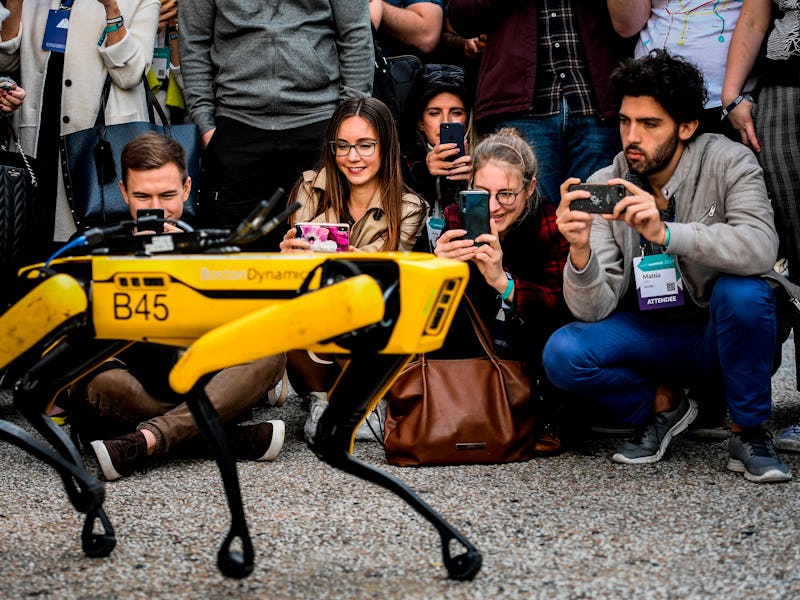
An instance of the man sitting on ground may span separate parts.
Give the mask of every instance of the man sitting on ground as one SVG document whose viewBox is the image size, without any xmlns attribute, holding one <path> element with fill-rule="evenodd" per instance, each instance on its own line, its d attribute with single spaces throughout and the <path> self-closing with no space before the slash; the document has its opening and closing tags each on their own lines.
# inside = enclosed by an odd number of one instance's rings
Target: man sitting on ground
<svg viewBox="0 0 800 600">
<path fill-rule="evenodd" d="M 762 172 L 751 150 L 718 134 L 696 135 L 706 96 L 704 80 L 697 67 L 660 49 L 643 58 L 623 62 L 611 76 L 612 91 L 620 107 L 620 130 L 624 149 L 610 166 L 592 175 L 588 182 L 623 185 L 627 193 L 610 214 L 594 215 L 571 208 L 571 202 L 591 196 L 587 191 L 569 191 L 573 178 L 562 184 L 557 224 L 571 246 L 564 274 L 564 296 L 578 321 L 557 330 L 544 348 L 544 365 L 549 378 L 558 387 L 588 399 L 618 419 L 640 427 L 637 436 L 620 447 L 611 460 L 629 464 L 654 463 L 662 458 L 672 438 L 687 428 L 697 414 L 696 404 L 683 390 L 705 379 L 722 377 L 732 424 L 727 467 L 758 483 L 791 480 L 789 468 L 777 454 L 763 425 L 771 412 L 771 379 L 776 343 L 776 300 L 771 286 L 759 276 L 772 270 L 779 244 Z"/>
<path fill-rule="evenodd" d="M 78 426 L 82 436 L 126 432 L 119 436 L 90 442 L 106 480 L 115 480 L 127 474 L 147 457 L 161 455 L 197 436 L 198 432 L 189 407 L 168 385 L 168 375 L 180 355 L 180 348 L 152 344 L 137 344 L 105 364 L 76 386 Z M 227 426 L 228 440 L 235 457 L 254 460 L 273 460 L 281 450 L 284 439 L 284 422 L 276 420 L 250 425 L 234 425 L 239 421 L 247 419 L 251 410 L 282 377 L 285 367 L 285 355 L 280 354 L 222 370 L 209 381 L 205 390 L 220 419 Z M 187 173 L 185 151 L 177 141 L 154 133 L 146 133 L 133 140 L 123 149 L 121 190 L 133 217 L 139 209 L 163 209 L 166 219 L 179 220 L 193 183 Z M 165 222 L 165 232 L 175 232 L 177 228 Z"/>
</svg>

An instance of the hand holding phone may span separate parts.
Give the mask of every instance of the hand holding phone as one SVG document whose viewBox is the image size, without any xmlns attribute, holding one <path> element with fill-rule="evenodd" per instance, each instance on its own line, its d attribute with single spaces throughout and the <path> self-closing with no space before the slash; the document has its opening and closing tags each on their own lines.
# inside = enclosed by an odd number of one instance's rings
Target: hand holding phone
<svg viewBox="0 0 800 600">
<path fill-rule="evenodd" d="M 140 231 L 153 231 L 157 234 L 161 234 L 164 233 L 164 210 L 160 208 L 154 208 L 152 209 L 138 209 L 136 214 L 137 228 Z"/>
<path fill-rule="evenodd" d="M 458 122 L 444 122 L 440 124 L 440 144 L 451 143 L 457 144 L 458 153 L 448 157 L 444 160 L 453 161 L 465 154 L 465 133 L 464 126 Z"/>
<path fill-rule="evenodd" d="M 467 232 L 463 239 L 470 239 L 474 240 L 481 235 L 485 233 L 491 233 L 489 211 L 489 193 L 483 190 L 467 190 L 459 192 L 459 201 L 461 216 L 463 227 Z M 479 244 L 484 242 L 475 242 Z"/>
<path fill-rule="evenodd" d="M 617 203 L 625 197 L 626 193 L 625 187 L 620 184 L 583 184 L 572 184 L 568 187 L 568 191 L 587 191 L 591 194 L 589 198 L 582 198 L 574 200 L 570 203 L 570 210 L 580 210 L 588 213 L 603 214 L 612 214 Z"/>
<path fill-rule="evenodd" d="M 309 244 L 309 249 L 316 252 L 347 252 L 349 249 L 349 225 L 345 223 L 337 223 L 333 224 L 325 223 L 303 222 L 295 224 L 296 238 L 306 240 Z"/>
</svg>

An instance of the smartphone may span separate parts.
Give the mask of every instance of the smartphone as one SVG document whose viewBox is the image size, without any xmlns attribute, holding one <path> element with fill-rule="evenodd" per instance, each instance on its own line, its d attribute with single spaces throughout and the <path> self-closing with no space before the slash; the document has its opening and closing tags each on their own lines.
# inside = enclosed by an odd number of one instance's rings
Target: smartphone
<svg viewBox="0 0 800 600">
<path fill-rule="evenodd" d="M 465 154 L 465 133 L 464 126 L 458 122 L 444 122 L 440 124 L 440 144 L 449 143 L 454 143 L 458 145 L 459 153 L 447 158 L 448 161 L 452 161 Z"/>
<path fill-rule="evenodd" d="M 591 196 L 588 198 L 583 198 L 572 201 L 570 205 L 570 210 L 581 210 L 589 213 L 608 214 L 612 213 L 615 206 L 626 195 L 626 191 L 624 186 L 620 184 L 611 185 L 607 184 L 573 184 L 569 186 L 568 191 L 581 190 L 590 192 Z"/>
<path fill-rule="evenodd" d="M 160 208 L 156 208 L 152 209 L 138 209 L 136 214 L 137 226 L 138 229 L 144 231 L 155 231 L 155 233 L 160 234 L 164 232 L 164 210 Z"/>
<path fill-rule="evenodd" d="M 311 250 L 317 252 L 347 252 L 349 248 L 349 225 L 345 223 L 337 223 L 333 224 L 323 223 L 302 222 L 295 224 L 296 238 L 308 241 L 310 245 Z"/>
<path fill-rule="evenodd" d="M 489 193 L 482 190 L 467 190 L 459 192 L 459 203 L 463 227 L 467 232 L 463 239 L 470 239 L 474 240 L 482 234 L 491 232 L 489 221 Z"/>
<path fill-rule="evenodd" d="M 2 76 L 0 79 L 0 90 L 10 91 L 17 84 L 14 80 L 8 77 Z"/>
</svg>

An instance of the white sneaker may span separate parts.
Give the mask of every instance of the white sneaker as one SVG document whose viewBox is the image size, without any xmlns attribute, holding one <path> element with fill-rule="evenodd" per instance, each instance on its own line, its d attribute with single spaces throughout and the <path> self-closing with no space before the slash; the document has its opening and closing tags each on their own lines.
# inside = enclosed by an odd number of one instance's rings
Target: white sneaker
<svg viewBox="0 0 800 600">
<path fill-rule="evenodd" d="M 309 412 L 304 427 L 304 432 L 308 443 L 312 442 L 316 434 L 318 424 L 321 417 L 327 408 L 327 393 L 321 392 L 310 392 L 307 397 L 310 401 L 309 408 Z"/>
<path fill-rule="evenodd" d="M 359 426 L 355 434 L 355 441 L 383 442 L 383 437 L 386 409 L 386 400 L 382 399 Z"/>
<path fill-rule="evenodd" d="M 287 398 L 290 387 L 288 379 L 288 375 L 285 370 L 283 376 L 276 384 L 273 388 L 267 391 L 267 405 L 271 407 L 281 407 Z"/>
</svg>

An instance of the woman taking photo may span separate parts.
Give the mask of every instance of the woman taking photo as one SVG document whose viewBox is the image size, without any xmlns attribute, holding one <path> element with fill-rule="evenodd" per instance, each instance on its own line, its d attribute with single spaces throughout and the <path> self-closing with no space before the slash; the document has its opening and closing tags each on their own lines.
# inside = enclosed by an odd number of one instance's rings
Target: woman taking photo
<svg viewBox="0 0 800 600">
<path fill-rule="evenodd" d="M 555 404 L 541 368 L 542 348 L 552 332 L 570 319 L 562 294 L 562 274 L 568 252 L 568 244 L 558 231 L 554 207 L 542 201 L 536 191 L 537 163 L 532 149 L 516 130 L 504 129 L 483 139 L 473 153 L 473 189 L 487 191 L 489 196 L 490 233 L 481 234 L 474 240 L 462 238 L 466 234 L 457 204 L 445 208 L 446 227 L 434 250 L 436 256 L 469 262 L 470 276 L 467 293 L 488 330 L 493 334 L 498 355 L 524 361 L 530 365 L 532 382 L 538 382 L 547 407 Z M 459 309 L 441 353 L 449 357 L 479 356 L 481 352 L 464 311 Z M 552 448 L 549 440 L 542 438 L 536 450 L 542 454 L 553 453 L 561 448 Z"/>
<path fill-rule="evenodd" d="M 290 203 L 298 201 L 302 207 L 291 216 L 289 229 L 280 244 L 281 252 L 310 252 L 310 243 L 297 237 L 294 225 L 301 222 L 330 223 L 345 223 L 350 226 L 349 243 L 351 251 L 377 252 L 382 251 L 408 251 L 413 247 L 421 228 L 426 211 L 425 202 L 405 188 L 402 181 L 397 133 L 391 113 L 381 101 L 373 98 L 347 100 L 340 104 L 329 122 L 326 138 L 328 144 L 320 170 L 305 172 L 291 194 Z M 327 393 L 340 370 L 336 364 L 302 351 L 288 352 L 288 370 L 292 385 L 311 405 L 305 427 L 306 437 L 313 439 L 317 423 L 327 405 Z M 380 438 L 381 422 L 380 413 L 374 412 L 356 433 L 356 439 L 376 439 Z"/>
<path fill-rule="evenodd" d="M 472 175 L 471 141 L 471 100 L 465 82 L 465 71 L 459 66 L 443 64 L 428 64 L 416 76 L 399 122 L 403 163 L 403 178 L 407 185 L 425 198 L 431 210 L 427 222 L 428 235 L 420 237 L 416 250 L 431 251 L 442 228 L 444 208 L 457 200 L 458 192 L 465 189 Z M 457 143 L 440 140 L 440 130 L 442 123 L 458 124 L 464 133 L 462 141 L 465 152 L 462 156 Z"/>
<path fill-rule="evenodd" d="M 388 108 L 379 100 L 372 98 L 348 100 L 340 104 L 330 121 L 326 136 L 328 147 L 318 171 L 306 171 L 292 192 L 290 202 L 300 201 L 302 207 L 291 216 L 289 229 L 280 245 L 281 252 L 308 251 L 309 243 L 297 238 L 294 225 L 299 222 L 346 223 L 350 225 L 350 249 L 370 252 L 402 250 L 407 251 L 412 248 L 420 230 L 425 211 L 425 202 L 407 189 L 402 182 L 397 131 Z"/>
</svg>

